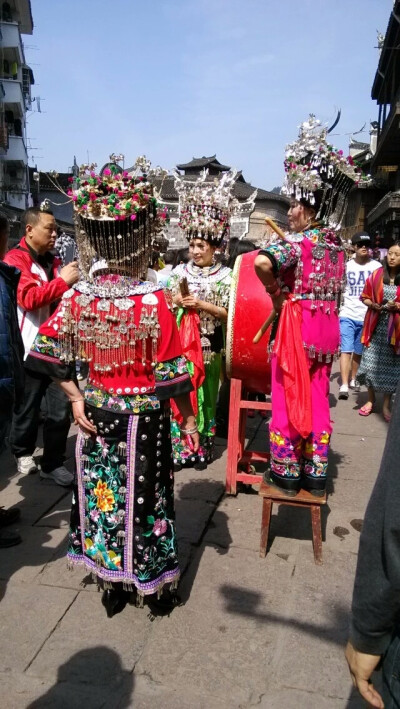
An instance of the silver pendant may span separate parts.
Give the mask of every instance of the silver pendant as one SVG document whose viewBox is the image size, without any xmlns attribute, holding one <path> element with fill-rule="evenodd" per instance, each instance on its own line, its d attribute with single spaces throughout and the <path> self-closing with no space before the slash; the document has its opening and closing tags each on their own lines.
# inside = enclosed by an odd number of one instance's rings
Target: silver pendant
<svg viewBox="0 0 400 709">
<path fill-rule="evenodd" d="M 338 255 L 337 251 L 333 250 L 329 250 L 330 261 L 334 264 L 336 264 L 338 261 Z"/>
<path fill-rule="evenodd" d="M 322 247 L 324 246 L 317 244 L 319 245 L 314 246 L 312 250 L 312 254 L 315 259 L 320 260 L 324 258 L 325 254 L 325 247 Z"/>
</svg>

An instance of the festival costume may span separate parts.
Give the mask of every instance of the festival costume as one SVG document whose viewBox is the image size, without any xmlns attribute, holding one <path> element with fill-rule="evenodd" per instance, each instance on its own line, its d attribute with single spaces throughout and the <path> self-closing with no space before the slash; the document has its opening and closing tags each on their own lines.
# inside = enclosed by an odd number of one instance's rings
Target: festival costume
<svg viewBox="0 0 400 709">
<path fill-rule="evenodd" d="M 368 308 L 364 323 L 361 341 L 364 346 L 360 365 L 357 375 L 357 381 L 377 391 L 382 391 L 389 394 L 395 392 L 400 376 L 400 314 L 383 309 L 379 311 Z M 382 304 L 382 300 L 400 302 L 400 286 L 383 284 L 383 268 L 381 267 L 374 272 L 368 279 L 360 299 L 368 298 L 374 303 Z"/>
<path fill-rule="evenodd" d="M 76 481 L 71 516 L 68 558 L 72 564 L 83 563 L 108 590 L 115 583 L 127 590 L 136 589 L 140 597 L 160 591 L 167 582 L 175 586 L 179 577 L 174 514 L 173 489 L 174 484 L 169 415 L 169 398 L 189 392 L 192 388 L 174 317 L 159 286 L 138 280 L 139 271 L 145 272 L 151 247 L 151 239 L 157 228 L 159 216 L 149 183 L 141 183 L 127 175 L 110 174 L 99 178 L 94 175 L 82 180 L 74 194 L 78 201 L 77 239 L 81 267 L 85 277 L 65 294 L 56 312 L 40 329 L 29 355 L 30 366 L 58 379 L 71 380 L 76 357 L 89 363 L 88 382 L 84 392 L 86 417 L 97 426 L 97 437 L 91 437 L 79 431 L 76 446 Z M 107 262 L 99 262 L 103 272 L 97 272 L 92 262 L 95 256 L 106 256 Z M 105 219 L 95 218 L 104 205 Z M 117 273 L 110 273 L 107 267 L 111 261 Z M 81 217 L 84 206 L 90 211 L 87 216 Z M 115 220 L 114 208 L 122 219 Z M 95 210 L 93 217 L 89 216 L 93 205 Z"/>
<path fill-rule="evenodd" d="M 204 311 L 189 314 L 184 308 L 179 308 L 176 315 L 184 352 L 195 389 L 192 394 L 193 404 L 200 436 L 200 449 L 195 455 L 189 445 L 181 440 L 176 416 L 171 417 L 171 428 L 174 463 L 189 466 L 211 460 L 213 442 L 215 435 L 215 417 L 221 370 L 221 353 L 225 346 L 225 328 L 218 319 Z M 173 270 L 168 281 L 168 287 L 173 295 L 179 293 L 179 285 L 183 278 L 187 279 L 190 293 L 203 300 L 223 308 L 228 308 L 232 270 L 219 264 L 208 267 L 200 268 L 191 261 L 189 263 L 180 265 Z M 188 338 L 187 328 L 194 336 Z M 193 330 L 191 328 L 193 318 L 195 322 Z"/>
<path fill-rule="evenodd" d="M 337 357 L 340 337 L 338 315 L 340 294 L 345 284 L 345 257 L 340 238 L 335 231 L 345 211 L 345 196 L 355 180 L 356 171 L 353 164 L 326 143 L 327 132 L 312 115 L 309 121 L 302 124 L 298 141 L 287 148 L 285 164 L 286 180 L 283 191 L 294 199 L 314 205 L 317 197 L 320 203 L 315 224 L 301 233 L 287 234 L 284 239 L 278 239 L 260 252 L 271 260 L 278 284 L 287 295 L 275 331 L 274 340 L 270 343 L 272 414 L 269 428 L 271 461 L 269 479 L 279 487 L 296 491 L 302 487 L 312 490 L 324 490 L 326 485 L 329 445 L 332 428 L 329 409 L 329 381 L 333 357 Z"/>
<path fill-rule="evenodd" d="M 219 319 L 204 311 L 178 308 L 176 314 L 184 354 L 188 361 L 193 385 L 192 403 L 197 420 L 201 444 L 196 456 L 188 443 L 184 444 L 179 438 L 179 414 L 174 407 L 171 422 L 174 461 L 175 465 L 190 467 L 196 465 L 204 468 L 211 459 L 216 427 L 215 416 L 221 370 L 221 354 L 225 345 L 225 332 Z M 237 174 L 236 170 L 228 170 L 217 183 L 213 180 L 208 180 L 208 171 L 203 171 L 196 181 L 187 180 L 175 172 L 175 185 L 179 198 L 180 219 L 179 224 L 188 241 L 200 239 L 219 249 L 224 249 L 229 237 L 230 218 L 233 214 L 254 203 L 255 192 L 245 205 L 240 205 L 232 193 Z M 208 303 L 228 309 L 232 270 L 219 264 L 201 268 L 191 261 L 172 270 L 168 284 L 173 296 L 181 292 L 182 281 L 191 294 Z"/>
</svg>

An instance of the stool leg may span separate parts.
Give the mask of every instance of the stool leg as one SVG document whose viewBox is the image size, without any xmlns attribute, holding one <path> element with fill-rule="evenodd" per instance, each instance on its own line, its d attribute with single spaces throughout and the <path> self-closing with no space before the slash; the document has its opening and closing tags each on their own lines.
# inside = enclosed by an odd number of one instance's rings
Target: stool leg
<svg viewBox="0 0 400 709">
<path fill-rule="evenodd" d="M 266 556 L 268 541 L 270 525 L 272 508 L 273 501 L 267 498 L 263 498 L 262 516 L 261 527 L 260 552 L 260 557 L 263 558 Z"/>
<path fill-rule="evenodd" d="M 231 380 L 229 418 L 228 444 L 227 457 L 226 480 L 226 493 L 232 495 L 236 495 L 237 491 L 237 482 L 236 478 L 238 469 L 238 464 L 240 448 L 240 403 L 242 387 L 242 381 L 232 378 Z"/>
<path fill-rule="evenodd" d="M 314 557 L 315 563 L 321 565 L 322 563 L 322 539 L 321 516 L 321 509 L 320 505 L 311 505 L 311 511 L 312 531 L 313 543 Z"/>
</svg>

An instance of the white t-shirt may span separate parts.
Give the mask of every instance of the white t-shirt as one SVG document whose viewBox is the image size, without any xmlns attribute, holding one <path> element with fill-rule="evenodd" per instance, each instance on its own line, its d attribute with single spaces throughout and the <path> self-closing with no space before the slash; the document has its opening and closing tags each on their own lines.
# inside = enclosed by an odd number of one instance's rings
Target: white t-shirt
<svg viewBox="0 0 400 709">
<path fill-rule="evenodd" d="M 371 260 L 365 264 L 358 264 L 354 259 L 350 259 L 347 263 L 346 268 L 346 275 L 347 283 L 344 295 L 343 304 L 340 310 L 339 316 L 343 318 L 348 318 L 357 322 L 363 322 L 368 307 L 361 302 L 360 297 L 368 278 L 376 269 L 381 267 L 381 263 L 375 260 Z"/>
</svg>

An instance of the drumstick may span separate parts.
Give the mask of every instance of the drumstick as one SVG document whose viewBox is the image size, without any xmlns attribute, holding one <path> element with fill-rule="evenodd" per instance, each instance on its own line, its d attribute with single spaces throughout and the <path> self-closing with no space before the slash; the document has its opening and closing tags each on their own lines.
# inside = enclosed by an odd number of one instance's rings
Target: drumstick
<svg viewBox="0 0 400 709">
<path fill-rule="evenodd" d="M 285 239 L 285 235 L 284 233 L 271 217 L 267 216 L 265 218 L 265 223 L 269 226 L 277 233 L 280 238 Z"/>
<path fill-rule="evenodd" d="M 275 310 L 273 309 L 270 314 L 268 318 L 264 323 L 256 334 L 253 339 L 253 344 L 257 344 L 263 336 L 267 330 L 270 325 L 272 324 L 275 319 L 276 315 L 277 315 Z"/>
</svg>

